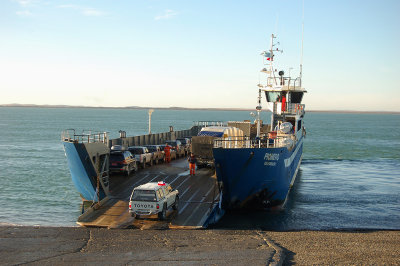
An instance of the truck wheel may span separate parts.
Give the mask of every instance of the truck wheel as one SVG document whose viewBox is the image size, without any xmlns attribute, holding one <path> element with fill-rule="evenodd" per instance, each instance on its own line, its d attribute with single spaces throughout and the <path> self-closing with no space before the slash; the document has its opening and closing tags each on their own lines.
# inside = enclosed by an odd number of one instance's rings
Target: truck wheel
<svg viewBox="0 0 400 266">
<path fill-rule="evenodd" d="M 153 160 L 151 158 L 150 162 L 150 166 L 154 165 L 153 164 Z"/>
<path fill-rule="evenodd" d="M 175 202 L 172 207 L 174 209 L 172 210 L 177 210 L 178 208 L 179 201 L 179 197 L 176 197 Z"/>
<path fill-rule="evenodd" d="M 166 208 L 167 209 L 165 205 L 164 204 L 163 209 L 162 211 L 158 213 L 158 216 L 160 220 L 165 220 L 166 216 L 166 210 L 167 212 Z"/>
<path fill-rule="evenodd" d="M 147 162 L 143 161 L 142 166 L 143 169 L 147 168 L 146 167 L 146 163 Z"/>
<path fill-rule="evenodd" d="M 130 166 L 128 165 L 126 173 L 125 171 L 126 176 L 129 176 L 131 172 Z"/>
</svg>

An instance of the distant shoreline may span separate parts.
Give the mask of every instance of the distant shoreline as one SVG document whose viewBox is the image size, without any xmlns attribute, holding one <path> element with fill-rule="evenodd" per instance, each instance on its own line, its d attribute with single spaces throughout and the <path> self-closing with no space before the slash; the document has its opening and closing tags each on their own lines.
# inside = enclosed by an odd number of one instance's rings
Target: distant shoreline
<svg viewBox="0 0 400 266">
<path fill-rule="evenodd" d="M 240 108 L 200 108 L 178 107 L 145 107 L 137 106 L 115 107 L 91 106 L 83 106 L 61 105 L 47 105 L 25 104 L 1 104 L 0 107 L 16 107 L 39 108 L 77 108 L 100 109 L 135 109 L 142 110 L 142 109 L 146 110 L 150 109 L 165 110 L 190 110 L 211 111 L 254 111 L 254 109 Z M 371 114 L 400 114 L 400 111 L 368 111 L 346 110 L 307 110 L 307 112 L 324 113 L 350 113 Z"/>
</svg>

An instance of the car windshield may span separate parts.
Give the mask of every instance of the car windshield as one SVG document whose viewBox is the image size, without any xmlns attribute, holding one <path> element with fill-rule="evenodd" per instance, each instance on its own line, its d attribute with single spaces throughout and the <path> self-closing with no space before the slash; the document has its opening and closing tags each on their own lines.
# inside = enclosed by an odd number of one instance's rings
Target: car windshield
<svg viewBox="0 0 400 266">
<path fill-rule="evenodd" d="M 186 144 L 186 139 L 179 139 L 179 142 L 180 140 L 182 144 Z"/>
<path fill-rule="evenodd" d="M 147 147 L 150 152 L 154 152 L 157 151 L 156 147 Z"/>
<path fill-rule="evenodd" d="M 141 148 L 132 148 L 128 150 L 133 154 L 143 154 L 143 149 Z"/>
<path fill-rule="evenodd" d="M 176 142 L 172 141 L 167 141 L 166 143 L 171 146 L 175 147 L 176 146 Z"/>
<path fill-rule="evenodd" d="M 134 201 L 151 201 L 155 202 L 157 201 L 155 191 L 153 190 L 135 190 L 132 196 L 131 200 Z"/>
</svg>

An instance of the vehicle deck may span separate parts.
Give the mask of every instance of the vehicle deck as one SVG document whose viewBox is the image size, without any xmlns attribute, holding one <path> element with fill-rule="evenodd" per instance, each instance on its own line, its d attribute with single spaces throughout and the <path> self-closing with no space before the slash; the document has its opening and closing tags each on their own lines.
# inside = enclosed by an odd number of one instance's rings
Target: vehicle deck
<svg viewBox="0 0 400 266">
<path fill-rule="evenodd" d="M 122 176 L 110 176 L 110 186 L 111 196 L 101 201 L 100 206 L 96 205 L 90 208 L 83 214 L 78 219 L 77 223 L 82 226 L 117 228 L 127 228 L 131 227 L 143 229 L 172 228 L 204 228 L 208 219 L 218 207 L 219 199 L 219 193 L 215 176 L 213 170 L 207 169 L 198 169 L 195 176 L 189 176 L 188 162 L 184 159 L 179 159 L 167 164 L 160 164 L 140 170 L 129 177 Z M 134 218 L 129 214 L 128 207 L 130 195 L 134 187 L 143 184 L 158 181 L 163 181 L 170 184 L 174 189 L 178 189 L 180 197 L 178 211 L 168 210 L 166 221 L 159 221 L 156 215 Z"/>
</svg>

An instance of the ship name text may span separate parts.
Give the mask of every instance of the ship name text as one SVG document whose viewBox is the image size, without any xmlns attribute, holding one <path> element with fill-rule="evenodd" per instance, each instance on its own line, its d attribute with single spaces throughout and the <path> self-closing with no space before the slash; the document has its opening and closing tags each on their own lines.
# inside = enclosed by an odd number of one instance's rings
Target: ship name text
<svg viewBox="0 0 400 266">
<path fill-rule="evenodd" d="M 279 153 L 265 153 L 264 160 L 269 161 L 278 161 L 279 159 Z"/>
<path fill-rule="evenodd" d="M 279 154 L 277 153 L 265 153 L 264 160 L 265 160 L 264 165 L 267 166 L 276 166 L 276 162 L 273 161 L 278 161 L 279 159 Z"/>
</svg>

